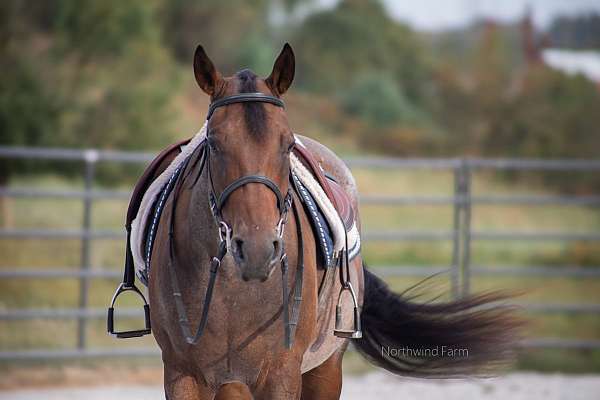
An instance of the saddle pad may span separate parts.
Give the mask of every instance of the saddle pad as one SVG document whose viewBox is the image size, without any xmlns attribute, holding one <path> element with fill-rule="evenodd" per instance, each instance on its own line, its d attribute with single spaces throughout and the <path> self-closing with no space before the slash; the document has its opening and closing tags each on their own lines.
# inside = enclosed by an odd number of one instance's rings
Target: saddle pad
<svg viewBox="0 0 600 400">
<path fill-rule="evenodd" d="M 293 172 L 300 180 L 314 199 L 316 204 L 325 217 L 331 229 L 334 242 L 334 252 L 337 253 L 344 249 L 348 249 L 350 258 L 356 256 L 360 249 L 360 237 L 354 216 L 351 224 L 345 224 L 342 220 L 338 212 L 325 192 L 322 186 L 326 185 L 330 189 L 334 186 L 339 186 L 328 178 L 321 178 L 328 180 L 323 183 L 317 180 L 298 158 L 293 152 L 290 156 L 291 168 Z M 297 137 L 296 140 L 302 146 L 304 146 Z"/>
<path fill-rule="evenodd" d="M 291 154 L 291 161 L 292 175 L 298 187 L 299 195 L 306 208 L 314 232 L 318 240 L 318 249 L 323 265 L 330 267 L 335 265 L 336 256 L 342 249 L 347 249 L 350 260 L 360 252 L 360 239 L 355 220 L 352 223 L 350 229 L 346 228 L 340 217 L 319 183 L 295 155 Z M 150 259 L 157 225 L 167 198 L 179 174 L 180 168 L 184 162 L 200 144 L 206 135 L 206 123 L 187 145 L 181 147 L 181 152 L 148 188 L 142 199 L 138 212 L 132 223 L 131 238 L 130 244 L 137 276 L 144 285 L 148 285 Z"/>
<path fill-rule="evenodd" d="M 328 224 L 322 212 L 317 206 L 313 197 L 300 180 L 296 174 L 292 171 L 292 178 L 294 181 L 298 196 L 301 199 L 310 220 L 313 232 L 316 240 L 319 255 L 321 259 L 322 264 L 329 268 L 334 265 L 334 245 L 332 235 Z"/>
<path fill-rule="evenodd" d="M 173 188 L 181 171 L 179 166 L 173 173 L 167 184 L 165 184 L 153 207 L 152 219 L 149 225 L 147 225 L 146 232 L 146 239 L 144 244 L 144 270 L 137 275 L 145 286 L 148 286 L 148 281 L 152 251 L 159 221 L 167 199 Z"/>
<path fill-rule="evenodd" d="M 130 248 L 137 276 L 142 279 L 141 271 L 145 271 L 144 250 L 143 244 L 147 224 L 154 207 L 155 202 L 160 193 L 171 177 L 173 173 L 200 144 L 205 139 L 207 123 L 206 122 L 199 132 L 190 140 L 188 144 L 180 147 L 181 151 L 173 160 L 169 165 L 147 188 L 142 198 L 136 215 L 131 224 Z"/>
<path fill-rule="evenodd" d="M 345 234 L 347 241 L 341 249 L 336 249 L 334 241 L 334 237 L 328 221 L 324 214 L 324 209 L 319 207 L 314 197 L 316 192 L 306 189 L 306 181 L 301 181 L 296 174 L 297 170 L 293 169 L 292 176 L 296 184 L 298 194 L 302 200 L 310 220 L 313 231 L 315 235 L 320 257 L 323 265 L 328 268 L 336 266 L 339 250 L 347 248 L 350 261 L 360 252 L 360 239 L 355 221 L 352 222 L 349 230 L 346 230 Z"/>
</svg>

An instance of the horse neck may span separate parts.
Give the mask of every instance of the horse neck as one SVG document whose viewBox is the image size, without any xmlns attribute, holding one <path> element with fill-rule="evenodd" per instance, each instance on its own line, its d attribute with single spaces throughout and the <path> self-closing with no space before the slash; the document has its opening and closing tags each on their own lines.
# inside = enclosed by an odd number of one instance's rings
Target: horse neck
<svg viewBox="0 0 600 400">
<path fill-rule="evenodd" d="M 194 168 L 183 182 L 183 186 L 177 206 L 177 211 L 175 216 L 176 232 L 175 240 L 177 244 L 184 251 L 175 253 L 194 259 L 209 259 L 216 254 L 218 247 L 218 230 L 209 206 L 208 197 L 210 184 L 206 164 L 200 174 L 199 178 L 197 176 L 199 167 Z"/>
</svg>

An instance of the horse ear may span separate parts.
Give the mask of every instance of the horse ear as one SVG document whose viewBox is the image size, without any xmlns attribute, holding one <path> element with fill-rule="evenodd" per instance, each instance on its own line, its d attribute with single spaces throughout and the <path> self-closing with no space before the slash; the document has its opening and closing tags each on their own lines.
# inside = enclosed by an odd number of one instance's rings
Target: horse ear
<svg viewBox="0 0 600 400">
<path fill-rule="evenodd" d="M 279 95 L 281 95 L 285 93 L 291 85 L 295 72 L 295 57 L 291 46 L 286 42 L 283 48 L 276 60 L 272 71 L 269 77 L 265 80 L 268 86 Z"/>
<path fill-rule="evenodd" d="M 214 94 L 217 83 L 221 78 L 220 73 L 215 68 L 212 62 L 201 45 L 198 45 L 194 55 L 194 73 L 197 83 L 202 90 L 210 96 Z"/>
</svg>

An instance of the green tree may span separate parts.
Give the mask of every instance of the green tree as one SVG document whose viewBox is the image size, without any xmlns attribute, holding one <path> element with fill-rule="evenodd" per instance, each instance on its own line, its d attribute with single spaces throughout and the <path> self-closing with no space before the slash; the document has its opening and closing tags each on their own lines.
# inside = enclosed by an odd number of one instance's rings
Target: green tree
<svg viewBox="0 0 600 400">
<path fill-rule="evenodd" d="M 92 58 L 96 61 L 103 57 L 111 58 L 125 56 L 129 45 L 132 41 L 155 42 L 159 39 L 160 32 L 155 20 L 158 3 L 152 0 L 130 0 L 126 1 L 112 0 L 97 1 L 93 0 L 58 0 L 56 14 L 53 26 L 59 44 L 67 53 L 76 54 L 85 60 Z"/>
<path fill-rule="evenodd" d="M 205 47 L 214 60 L 218 60 L 217 67 L 226 73 L 232 73 L 240 69 L 239 60 L 249 62 L 248 51 L 245 46 L 249 44 L 260 51 L 264 51 L 264 47 L 271 44 L 269 36 L 269 12 L 270 0 L 205 0 L 201 1 L 191 0 L 174 0 L 164 2 L 161 8 L 161 16 L 166 43 L 180 62 L 189 63 L 192 58 L 196 46 L 200 43 Z M 252 64 L 257 60 L 250 60 Z M 251 68 L 255 65 L 246 65 Z"/>
<path fill-rule="evenodd" d="M 510 102 L 506 102 L 501 112 L 493 123 L 495 135 L 488 137 L 485 148 L 485 153 L 496 155 L 504 149 L 511 149 L 511 154 L 523 157 L 562 158 L 597 158 L 600 147 L 600 136 L 597 131 L 600 124 L 600 92 L 595 84 L 582 76 L 569 76 L 564 73 L 542 66 L 528 70 L 521 90 Z"/>
<path fill-rule="evenodd" d="M 425 58 L 420 49 L 420 44 L 416 36 L 405 26 L 391 19 L 380 2 L 376 0 L 344 0 L 334 9 L 320 12 L 310 15 L 299 28 L 294 40 L 297 49 L 299 69 L 298 84 L 319 92 L 328 92 L 349 86 L 359 76 L 368 72 L 386 71 L 395 78 L 410 101 L 418 103 L 423 102 L 427 89 L 426 78 L 430 72 Z"/>
<path fill-rule="evenodd" d="M 29 7 L 26 1 L 9 0 L 0 6 L 0 19 L 8 23 L 0 27 L 0 63 L 3 73 L 0 77 L 0 140 L 2 144 L 34 146 L 58 146 L 138 149 L 159 147 L 172 140 L 172 123 L 175 113 L 171 106 L 173 93 L 178 83 L 175 66 L 162 42 L 158 21 L 159 2 L 138 0 L 124 2 L 113 0 L 93 1 L 54 0 L 47 2 L 35 2 Z M 2 168 L 3 180 L 7 180 L 11 172 L 8 168 Z"/>
<path fill-rule="evenodd" d="M 407 99 L 405 95 L 401 92 L 395 80 L 384 73 L 371 73 L 359 76 L 356 80 L 347 90 L 342 93 L 341 100 L 343 106 L 346 112 L 378 127 L 388 127 L 400 122 L 410 124 L 415 122 L 418 118 L 416 109 Z"/>
</svg>

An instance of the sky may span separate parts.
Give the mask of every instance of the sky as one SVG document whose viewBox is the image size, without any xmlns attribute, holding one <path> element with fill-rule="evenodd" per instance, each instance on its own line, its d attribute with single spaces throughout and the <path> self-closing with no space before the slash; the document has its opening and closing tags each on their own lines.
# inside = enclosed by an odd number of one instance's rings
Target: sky
<svg viewBox="0 0 600 400">
<path fill-rule="evenodd" d="M 416 29 L 425 30 L 438 30 L 463 26 L 469 23 L 478 17 L 490 17 L 502 21 L 514 21 L 524 14 L 527 7 L 531 8 L 534 22 L 538 27 L 543 28 L 547 27 L 554 17 L 559 14 L 565 14 L 570 15 L 584 13 L 593 10 L 600 13 L 600 0 L 382 0 L 386 7 L 394 18 L 408 23 Z M 333 7 L 339 0 L 319 0 L 321 7 Z"/>
</svg>

